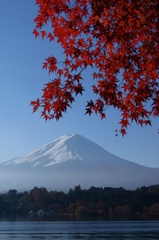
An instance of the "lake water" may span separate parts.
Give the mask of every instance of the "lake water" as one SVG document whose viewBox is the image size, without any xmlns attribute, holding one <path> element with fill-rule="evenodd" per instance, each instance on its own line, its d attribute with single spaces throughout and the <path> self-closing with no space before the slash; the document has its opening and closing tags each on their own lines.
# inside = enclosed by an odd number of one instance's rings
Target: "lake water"
<svg viewBox="0 0 159 240">
<path fill-rule="evenodd" d="M 24 240 L 28 239 L 39 240 L 47 239 L 64 240 L 79 240 L 77 239 L 86 240 L 99 240 L 103 239 L 118 240 L 159 240 L 159 221 L 37 221 L 33 222 L 27 221 L 0 221 L 0 239 L 5 240 Z"/>
</svg>

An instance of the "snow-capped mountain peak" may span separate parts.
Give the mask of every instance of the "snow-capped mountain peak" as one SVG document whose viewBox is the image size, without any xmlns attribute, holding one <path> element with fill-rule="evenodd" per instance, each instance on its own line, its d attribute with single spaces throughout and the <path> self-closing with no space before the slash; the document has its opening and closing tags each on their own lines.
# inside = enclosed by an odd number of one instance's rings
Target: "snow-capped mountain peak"
<svg viewBox="0 0 159 240">
<path fill-rule="evenodd" d="M 61 163 L 67 161 L 71 160 L 82 161 L 93 164 L 101 162 L 104 162 L 110 164 L 126 164 L 128 161 L 122 159 L 108 152 L 98 145 L 82 136 L 77 134 L 72 134 L 68 135 L 65 135 L 59 138 L 54 141 L 43 146 L 29 153 L 17 158 L 11 160 L 3 164 L 6 165 L 19 165 L 28 164 L 33 167 L 46 167 Z"/>
<path fill-rule="evenodd" d="M 159 169 L 154 169 L 146 167 L 140 165 L 120 158 L 108 152 L 97 144 L 78 134 L 72 134 L 68 135 L 65 135 L 29 153 L 0 164 L 0 184 L 1 188 L 5 186 L 13 188 L 30 188 L 36 186 L 44 186 L 50 188 L 55 187 L 56 189 L 68 189 L 76 185 L 80 185 L 86 188 L 93 186 L 107 186 L 132 188 L 147 185 L 158 184 L 159 180 Z"/>
</svg>

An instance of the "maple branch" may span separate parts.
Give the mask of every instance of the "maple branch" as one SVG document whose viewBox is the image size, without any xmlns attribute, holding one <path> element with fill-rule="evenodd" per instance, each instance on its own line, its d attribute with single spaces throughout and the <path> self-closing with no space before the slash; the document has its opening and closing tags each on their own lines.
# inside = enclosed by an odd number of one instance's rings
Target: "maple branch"
<svg viewBox="0 0 159 240">
<path fill-rule="evenodd" d="M 122 135 L 126 134 L 126 129 L 130 121 L 136 121 L 140 126 L 150 124 L 149 115 L 159 116 L 158 84 L 159 74 L 158 64 L 159 46 L 157 25 L 158 19 L 158 4 L 157 0 L 122 1 L 79 0 L 75 1 L 63 0 L 36 0 L 40 7 L 39 14 L 35 21 L 37 23 L 34 31 L 35 37 L 39 36 L 38 28 L 44 26 L 50 19 L 53 32 L 48 34 L 44 31 L 39 31 L 42 38 L 47 37 L 52 41 L 56 38 L 64 50 L 65 58 L 63 64 L 63 68 L 58 67 L 57 59 L 52 56 L 46 59 L 43 68 L 47 69 L 49 73 L 54 73 L 57 77 L 47 84 L 43 91 L 44 91 L 41 102 L 39 101 L 32 102 L 33 108 L 36 111 L 40 105 L 44 109 L 42 114 L 45 119 L 60 118 L 63 112 L 69 107 L 74 100 L 74 95 L 81 94 L 84 90 L 81 83 L 82 77 L 82 72 L 90 66 L 97 69 L 92 75 L 93 79 L 97 79 L 97 85 L 92 87 L 94 93 L 100 97 L 97 100 L 88 102 L 86 110 L 89 115 L 93 112 L 99 114 L 103 119 L 105 116 L 104 112 L 108 106 L 117 107 L 121 112 L 122 117 L 120 122 Z M 155 102 L 150 112 L 146 107 L 146 103 L 151 100 Z M 122 73 L 122 79 L 119 78 Z"/>
</svg>

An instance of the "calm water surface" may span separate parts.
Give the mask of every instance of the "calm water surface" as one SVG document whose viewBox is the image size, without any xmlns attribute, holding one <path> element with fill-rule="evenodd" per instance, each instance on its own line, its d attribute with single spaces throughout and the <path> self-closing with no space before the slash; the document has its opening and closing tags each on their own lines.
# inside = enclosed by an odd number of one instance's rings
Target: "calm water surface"
<svg viewBox="0 0 159 240">
<path fill-rule="evenodd" d="M 43 240 L 44 239 L 52 239 L 69 240 L 73 239 L 92 240 L 90 239 L 97 240 L 105 239 L 118 240 L 159 240 L 159 221 L 98 221 L 65 221 L 52 221 L 48 222 L 44 221 L 39 222 L 19 221 L 12 222 L 4 221 L 0 221 L 0 239 L 5 240 L 9 240 L 13 239 L 18 240 L 35 239 L 33 240 L 39 239 Z"/>
</svg>

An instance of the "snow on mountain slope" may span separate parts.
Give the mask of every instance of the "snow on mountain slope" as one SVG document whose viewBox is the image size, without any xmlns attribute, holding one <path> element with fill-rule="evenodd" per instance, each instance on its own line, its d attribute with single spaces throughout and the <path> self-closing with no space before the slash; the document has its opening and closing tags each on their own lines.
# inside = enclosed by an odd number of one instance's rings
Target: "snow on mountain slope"
<svg viewBox="0 0 159 240">
<path fill-rule="evenodd" d="M 80 184 L 82 188 L 88 188 L 92 186 L 99 187 L 115 187 L 134 188 L 142 186 L 147 186 L 159 183 L 159 169 L 148 168 L 124 159 L 118 157 L 108 152 L 95 143 L 82 136 L 75 134 L 70 135 L 66 135 L 42 147 L 22 156 L 0 164 L 0 189 L 12 188 L 25 190 L 33 188 L 34 186 L 43 187 L 47 187 L 48 189 L 63 190 L 68 190 L 73 187 Z"/>
<path fill-rule="evenodd" d="M 102 148 L 98 145 L 82 136 L 75 134 L 71 134 L 73 135 L 67 135 L 63 136 L 52 142 L 25 155 L 13 159 L 2 164 L 6 166 L 9 165 L 27 165 L 34 168 L 39 167 L 47 167 L 64 162 L 70 160 L 78 160 L 86 162 L 92 164 L 103 162 L 110 164 L 121 164 L 119 165 L 134 164 L 132 162 L 122 159 L 108 152 Z"/>
</svg>

